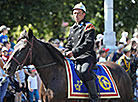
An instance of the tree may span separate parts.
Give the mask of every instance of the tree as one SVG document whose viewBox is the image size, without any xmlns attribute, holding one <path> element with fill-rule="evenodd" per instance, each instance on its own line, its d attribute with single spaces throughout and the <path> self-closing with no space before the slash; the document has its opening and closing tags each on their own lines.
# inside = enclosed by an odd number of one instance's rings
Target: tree
<svg viewBox="0 0 138 102">
<path fill-rule="evenodd" d="M 0 21 L 0 25 L 4 24 L 12 28 L 11 31 L 12 34 L 16 32 L 18 27 L 20 26 L 20 31 L 23 30 L 24 26 L 29 26 L 31 23 L 31 27 L 33 27 L 35 36 L 39 37 L 39 38 L 43 36 L 47 39 L 49 39 L 49 37 L 59 38 L 62 34 L 63 37 L 65 34 L 64 30 L 61 29 L 61 25 L 63 21 L 69 22 L 69 26 L 71 26 L 74 22 L 71 17 L 73 5 L 80 2 L 79 0 L 29 0 L 1 0 L 0 3 L 0 10 L 1 10 L 0 14 L 1 18 Z M 117 32 L 117 34 L 123 30 L 125 30 L 132 33 L 134 28 L 136 27 L 138 19 L 138 13 L 136 12 L 138 9 L 137 1 L 134 3 L 131 2 L 131 0 L 114 0 L 115 7 L 114 10 L 115 19 L 114 17 L 115 23 L 115 32 Z M 105 32 L 104 31 L 104 1 L 102 0 L 96 0 L 92 1 L 90 0 L 86 0 L 82 2 L 86 5 L 87 10 L 87 14 L 86 18 L 87 20 L 92 22 L 96 29 L 96 34 Z M 20 36 L 16 34 L 17 35 L 16 37 Z"/>
<path fill-rule="evenodd" d="M 130 0 L 114 0 L 115 8 L 114 10 L 115 14 L 115 31 L 117 32 L 118 36 L 119 36 L 122 31 L 126 31 L 130 33 L 132 37 L 132 33 L 134 33 L 134 30 L 138 24 L 138 11 L 137 13 L 138 9 L 138 1 L 136 0 L 135 1 L 135 3 L 134 3 Z"/>
</svg>

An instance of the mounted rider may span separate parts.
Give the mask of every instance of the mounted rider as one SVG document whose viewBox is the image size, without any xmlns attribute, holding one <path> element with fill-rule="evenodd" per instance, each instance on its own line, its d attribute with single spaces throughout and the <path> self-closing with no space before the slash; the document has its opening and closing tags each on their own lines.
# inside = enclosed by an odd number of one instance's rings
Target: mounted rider
<svg viewBox="0 0 138 102">
<path fill-rule="evenodd" d="M 86 10 L 85 6 L 81 3 L 77 4 L 76 4 L 73 9 L 73 15 L 75 22 L 75 23 L 70 29 L 70 34 L 68 40 L 68 42 L 66 48 L 65 55 L 70 58 L 73 57 L 75 58 L 75 62 L 76 66 L 75 68 L 76 72 L 81 80 L 83 81 L 88 90 L 90 98 L 90 102 L 98 102 L 98 98 L 97 91 L 95 83 L 96 77 L 95 73 L 92 70 L 93 67 L 94 69 L 96 62 L 96 54 L 94 50 L 94 45 L 95 31 L 95 27 L 89 22 L 85 21 Z"/>
</svg>

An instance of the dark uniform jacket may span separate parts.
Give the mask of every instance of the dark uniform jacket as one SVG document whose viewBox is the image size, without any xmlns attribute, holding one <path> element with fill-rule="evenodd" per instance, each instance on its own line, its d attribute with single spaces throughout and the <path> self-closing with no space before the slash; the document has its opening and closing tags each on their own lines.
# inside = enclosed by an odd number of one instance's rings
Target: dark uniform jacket
<svg viewBox="0 0 138 102">
<path fill-rule="evenodd" d="M 66 48 L 66 52 L 68 51 L 72 51 L 73 53 L 74 58 L 77 59 L 83 59 L 88 57 L 92 57 L 96 58 L 96 55 L 94 49 L 93 51 L 94 47 L 94 43 L 95 33 L 95 28 L 91 23 L 84 20 L 82 20 L 79 24 L 78 26 L 76 23 L 70 28 L 70 34 L 68 40 L 68 42 L 66 46 L 67 50 Z"/>
<path fill-rule="evenodd" d="M 129 75 L 131 70 L 130 65 L 131 59 L 127 59 L 125 55 L 123 55 L 119 58 L 118 63 L 118 64 L 126 70 L 127 73 L 128 71 Z"/>
</svg>

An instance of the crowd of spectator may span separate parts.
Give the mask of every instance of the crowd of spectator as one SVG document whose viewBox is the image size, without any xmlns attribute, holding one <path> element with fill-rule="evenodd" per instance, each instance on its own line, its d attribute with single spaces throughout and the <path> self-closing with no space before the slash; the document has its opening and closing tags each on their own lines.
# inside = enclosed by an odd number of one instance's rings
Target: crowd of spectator
<svg viewBox="0 0 138 102">
<path fill-rule="evenodd" d="M 106 48 L 103 43 L 104 35 L 100 34 L 99 33 L 96 37 L 95 44 L 95 48 L 94 48 L 96 52 L 97 56 L 97 62 L 103 62 L 110 61 L 119 65 L 129 74 L 132 80 L 134 95 L 138 97 L 138 89 L 137 91 L 138 85 L 138 72 L 137 67 L 138 69 L 138 32 L 137 32 L 133 34 L 133 38 L 130 38 L 128 37 L 129 33 L 125 31 L 123 32 L 122 32 L 121 36 L 122 36 L 120 40 L 117 42 L 116 43 L 116 48 L 117 49 L 113 50 L 109 48 Z M 65 47 L 64 49 L 63 45 L 64 47 L 63 43 L 60 43 L 60 41 L 56 39 L 53 39 L 53 38 L 48 41 L 55 46 L 59 51 L 64 52 Z M 137 73 L 135 72 L 137 71 Z"/>
<path fill-rule="evenodd" d="M 11 100 L 8 102 L 21 102 L 25 100 L 29 100 L 29 102 L 33 102 L 34 99 L 36 102 L 41 101 L 40 88 L 41 85 L 42 87 L 42 83 L 40 78 L 36 70 L 34 65 L 32 65 L 24 66 L 23 69 L 21 69 L 15 72 L 15 76 L 14 74 L 13 78 L 8 78 L 5 72 L 4 71 L 3 66 L 7 61 L 11 55 L 14 50 L 15 43 L 14 42 L 14 37 L 12 36 L 8 38 L 7 33 L 8 35 L 8 30 L 10 30 L 10 28 L 9 28 L 4 25 L 3 24 L 0 28 L 0 74 L 0 102 L 4 102 L 4 97 L 6 96 L 8 101 L 8 97 L 10 97 L 9 100 Z M 128 74 L 129 74 L 132 79 L 133 85 L 134 94 L 137 98 L 138 96 L 138 89 L 137 91 L 138 83 L 138 69 L 137 71 L 138 63 L 137 65 L 138 61 L 138 34 L 137 32 L 133 34 L 133 38 L 128 38 L 129 33 L 127 32 L 122 32 L 122 36 L 120 40 L 116 43 L 117 49 L 114 51 L 113 51 L 109 48 L 105 48 L 103 41 L 104 35 L 100 34 L 99 33 L 96 37 L 95 44 L 95 48 L 94 48 L 97 54 L 97 62 L 102 62 L 111 61 L 118 64 L 123 67 Z M 50 43 L 63 53 L 65 49 L 65 46 L 62 40 L 51 38 L 48 42 Z M 11 98 L 12 95 L 14 97 L 12 98 Z"/>
<path fill-rule="evenodd" d="M 36 70 L 34 65 L 31 65 L 25 66 L 17 71 L 15 73 L 12 77 L 7 77 L 7 75 L 4 71 L 3 67 L 4 65 L 8 60 L 14 50 L 15 43 L 14 42 L 14 37 L 12 36 L 8 38 L 7 34 L 10 29 L 4 25 L 3 24 L 0 28 L 0 102 L 27 102 L 28 99 L 29 101 L 30 102 L 34 102 L 35 99 L 35 102 L 41 102 L 40 91 L 41 93 L 40 89 L 42 86 L 42 82 L 39 76 L 39 75 Z"/>
</svg>

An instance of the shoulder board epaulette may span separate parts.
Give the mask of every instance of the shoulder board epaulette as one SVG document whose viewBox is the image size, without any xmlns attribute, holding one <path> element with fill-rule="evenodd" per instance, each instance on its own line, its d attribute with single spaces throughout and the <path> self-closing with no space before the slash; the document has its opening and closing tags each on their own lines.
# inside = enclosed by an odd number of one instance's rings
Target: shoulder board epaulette
<svg viewBox="0 0 138 102">
<path fill-rule="evenodd" d="M 85 31 L 87 31 L 91 29 L 95 29 L 94 25 L 88 22 L 89 23 L 86 23 Z"/>
</svg>

